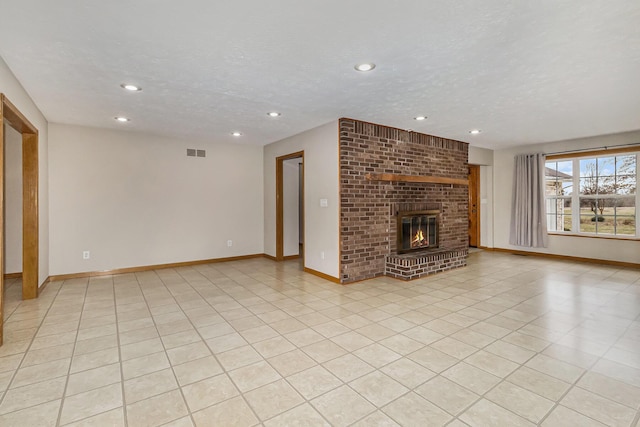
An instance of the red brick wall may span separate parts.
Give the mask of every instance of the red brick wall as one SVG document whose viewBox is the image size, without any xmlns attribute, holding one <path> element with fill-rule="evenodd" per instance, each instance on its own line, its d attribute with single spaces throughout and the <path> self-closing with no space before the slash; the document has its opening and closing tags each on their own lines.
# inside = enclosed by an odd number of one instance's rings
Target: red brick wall
<svg viewBox="0 0 640 427">
<path fill-rule="evenodd" d="M 436 204 L 441 207 L 439 230 L 439 249 L 466 249 L 468 245 L 468 187 L 460 185 L 369 181 L 364 178 L 367 173 L 386 173 L 408 175 L 434 176 L 466 179 L 468 175 L 468 144 L 462 142 L 344 118 L 339 120 L 340 134 L 340 223 L 341 239 L 340 280 L 345 283 L 383 275 L 385 268 L 385 256 L 396 253 L 395 212 L 399 203 L 424 203 L 430 206 Z"/>
</svg>

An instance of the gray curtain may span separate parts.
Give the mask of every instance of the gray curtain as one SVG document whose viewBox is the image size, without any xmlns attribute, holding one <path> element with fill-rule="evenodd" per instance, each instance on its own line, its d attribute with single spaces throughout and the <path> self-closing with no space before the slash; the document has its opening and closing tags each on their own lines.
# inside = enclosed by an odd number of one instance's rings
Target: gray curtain
<svg viewBox="0 0 640 427">
<path fill-rule="evenodd" d="M 510 240 L 510 244 L 518 246 L 531 247 L 547 247 L 548 243 L 544 188 L 545 182 L 545 154 L 532 154 L 515 156 L 515 161 Z"/>
</svg>

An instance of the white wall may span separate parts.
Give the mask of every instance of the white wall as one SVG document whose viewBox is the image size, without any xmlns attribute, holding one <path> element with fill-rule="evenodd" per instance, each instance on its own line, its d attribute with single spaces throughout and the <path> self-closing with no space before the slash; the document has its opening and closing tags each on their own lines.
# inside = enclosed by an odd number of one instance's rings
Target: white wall
<svg viewBox="0 0 640 427">
<path fill-rule="evenodd" d="M 480 166 L 480 246 L 490 248 L 494 247 L 494 207 L 493 184 L 493 166 L 484 166 Z"/>
<path fill-rule="evenodd" d="M 195 143 L 149 135 L 65 125 L 51 124 L 49 130 L 50 140 L 51 240 L 51 271 L 53 275 L 219 258 L 263 253 L 263 226 L 262 147 L 209 143 Z M 206 149 L 206 158 L 186 157 L 186 148 Z M 86 250 L 90 251 L 91 259 L 83 261 L 81 253 Z M 233 247 L 227 247 L 227 240 L 233 240 Z"/>
<path fill-rule="evenodd" d="M 299 255 L 299 164 L 302 160 L 296 158 L 287 160 L 283 162 L 283 230 L 284 256 Z"/>
<path fill-rule="evenodd" d="M 38 153 L 39 159 L 38 169 L 39 173 L 38 183 L 39 187 L 38 203 L 39 225 L 39 285 L 43 283 L 49 275 L 49 198 L 48 175 L 48 123 L 43 115 L 8 67 L 2 58 L 0 58 L 0 92 L 4 93 L 11 103 L 16 106 L 27 119 L 37 128 L 39 135 Z"/>
<path fill-rule="evenodd" d="M 304 150 L 304 162 L 305 174 L 304 187 L 305 208 L 304 219 L 305 235 L 304 250 L 305 267 L 339 278 L 339 187 L 338 164 L 338 122 L 334 121 L 302 133 L 268 145 L 264 147 L 264 227 L 265 233 L 264 241 L 266 254 L 275 256 L 276 248 L 276 230 L 275 171 L 276 157 Z M 320 208 L 320 199 L 328 199 L 328 208 Z M 320 254 L 324 252 L 324 260 Z"/>
<path fill-rule="evenodd" d="M 569 256 L 609 260 L 636 263 L 640 263 L 640 243 L 636 241 L 630 241 L 553 235 L 549 235 L 549 248 L 525 248 L 509 245 L 509 235 L 512 193 L 514 156 L 517 154 L 532 153 L 540 152 L 544 153 L 577 150 L 636 143 L 640 143 L 640 131 L 617 134 L 527 146 L 510 149 L 498 150 L 494 152 L 494 204 L 495 224 L 494 241 L 495 247 L 522 250 Z"/>
<path fill-rule="evenodd" d="M 469 145 L 468 162 L 469 164 L 480 165 L 493 165 L 493 150 L 476 147 Z"/>
<path fill-rule="evenodd" d="M 22 135 L 9 126 L 5 124 L 4 129 L 5 140 L 4 149 L 4 217 L 5 222 L 4 235 L 4 270 L 5 274 L 22 272 L 22 233 L 23 229 L 22 216 Z"/>
</svg>

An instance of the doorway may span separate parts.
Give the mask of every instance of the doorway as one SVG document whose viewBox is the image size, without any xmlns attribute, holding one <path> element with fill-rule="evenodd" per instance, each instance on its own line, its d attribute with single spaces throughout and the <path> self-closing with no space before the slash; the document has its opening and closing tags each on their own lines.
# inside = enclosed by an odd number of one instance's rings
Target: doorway
<svg viewBox="0 0 640 427">
<path fill-rule="evenodd" d="M 469 165 L 469 187 L 468 191 L 469 195 L 469 246 L 477 248 L 480 244 L 480 195 L 480 166 L 476 165 Z"/>
<path fill-rule="evenodd" d="M 304 263 L 304 152 L 300 151 L 276 158 L 276 261 L 281 261 L 301 257 Z"/>
<path fill-rule="evenodd" d="M 4 261 L 5 257 L 4 238 L 5 219 L 4 214 L 4 181 L 5 177 L 4 162 L 4 148 L 5 143 L 4 128 L 5 124 L 16 130 L 22 136 L 22 299 L 28 299 L 37 298 L 39 275 L 38 267 L 39 263 L 38 210 L 38 131 L 14 105 L 6 98 L 4 94 L 0 94 L 0 251 L 0 346 L 3 338 L 4 300 Z"/>
</svg>

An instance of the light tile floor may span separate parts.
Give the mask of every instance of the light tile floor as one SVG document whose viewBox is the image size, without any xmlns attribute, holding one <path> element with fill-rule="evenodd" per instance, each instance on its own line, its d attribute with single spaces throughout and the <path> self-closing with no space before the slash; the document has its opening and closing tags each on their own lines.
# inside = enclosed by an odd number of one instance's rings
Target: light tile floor
<svg viewBox="0 0 640 427">
<path fill-rule="evenodd" d="M 482 252 L 470 254 L 469 267 L 406 283 L 383 277 L 343 287 L 301 272 L 298 262 L 277 263 L 260 259 L 50 283 L 38 300 L 20 301 L 20 281 L 7 281 L 5 344 L 0 349 L 0 426 L 92 425 L 97 426 L 290 426 L 394 426 L 494 426 L 638 426 L 640 399 L 640 270 Z"/>
</svg>

